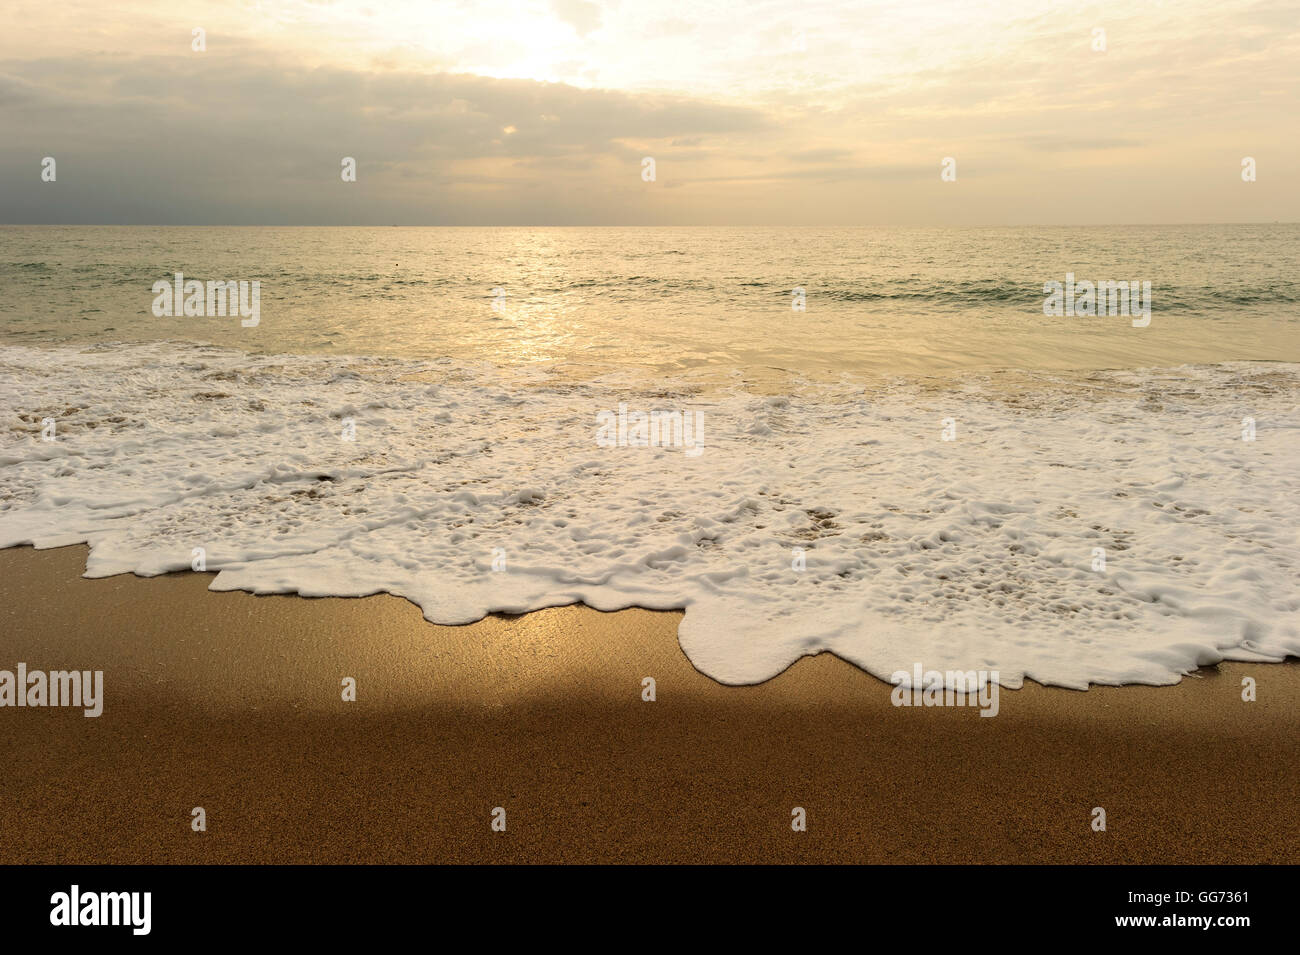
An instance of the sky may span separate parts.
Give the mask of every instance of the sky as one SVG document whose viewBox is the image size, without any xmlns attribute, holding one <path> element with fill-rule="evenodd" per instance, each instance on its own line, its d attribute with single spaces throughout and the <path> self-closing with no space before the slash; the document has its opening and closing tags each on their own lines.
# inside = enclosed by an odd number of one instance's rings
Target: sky
<svg viewBox="0 0 1300 955">
<path fill-rule="evenodd" d="M 815 0 L 464 0 L 258 0 L 254 3 L 6 0 L 6 29 L 0 33 L 0 223 L 281 225 L 973 225 L 1300 221 L 1300 0 L 1205 0 L 1111 3 L 892 0 L 886 3 Z M 343 181 L 343 158 L 355 159 L 356 181 Z M 1242 181 L 1244 158 L 1254 159 L 1255 182 Z M 54 159 L 54 182 L 42 179 L 46 157 Z"/>
</svg>

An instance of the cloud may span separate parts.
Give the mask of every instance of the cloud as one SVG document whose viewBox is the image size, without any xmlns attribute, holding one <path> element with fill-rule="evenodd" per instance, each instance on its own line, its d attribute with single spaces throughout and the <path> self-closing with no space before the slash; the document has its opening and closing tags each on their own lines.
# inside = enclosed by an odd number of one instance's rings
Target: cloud
<svg viewBox="0 0 1300 955">
<path fill-rule="evenodd" d="M 578 214 L 600 216 L 594 175 L 608 187 L 621 177 L 639 183 L 640 158 L 653 146 L 762 132 L 770 122 L 760 110 L 669 95 L 581 89 L 563 84 L 446 73 L 366 72 L 332 68 L 310 69 L 275 61 L 260 49 L 187 58 L 65 58 L 0 64 L 0 126 L 13 132 L 0 143 L 0 182 L 32 182 L 32 164 L 48 154 L 58 160 L 59 180 L 45 189 L 0 189 L 0 221 L 100 222 L 388 222 L 396 209 L 437 222 L 449 206 L 448 187 L 496 188 L 502 203 L 549 186 L 558 193 L 561 180 L 583 184 L 592 207 Z M 355 188 L 343 184 L 338 171 L 344 156 L 356 157 L 360 173 Z"/>
<path fill-rule="evenodd" d="M 1241 221 L 1300 218 L 1300 135 L 1290 119 L 1300 107 L 1296 72 L 1300 33 L 1288 0 L 1191 0 L 1189 9 L 1158 5 L 1108 13 L 1074 0 L 1027 12 L 986 0 L 925 0 L 873 13 L 832 0 L 720 0 L 716 4 L 666 0 L 655 4 L 465 0 L 455 3 L 268 0 L 240 8 L 134 5 L 120 9 L 72 0 L 52 14 L 37 0 L 16 0 L 20 11 L 0 42 L 0 222 L 153 222 L 390 224 L 881 223 Z M 188 22 L 208 27 L 208 53 L 190 52 Z M 1239 160 L 1247 154 L 1259 160 L 1260 180 L 1243 189 Z M 58 183 L 41 184 L 38 164 L 45 155 L 58 159 Z M 359 181 L 344 185 L 337 174 L 344 155 L 358 159 Z M 937 171 L 944 156 L 958 159 L 959 182 L 942 184 Z M 1090 49 L 1091 29 L 1104 21 L 1107 52 Z M 643 156 L 659 160 L 657 182 L 640 179 Z M 806 50 L 791 47 L 793 27 L 803 32 Z"/>
<path fill-rule="evenodd" d="M 587 0 L 551 0 L 551 8 L 561 20 L 573 27 L 579 35 L 584 37 L 599 27 L 601 23 L 601 12 L 599 7 L 594 3 Z"/>
<path fill-rule="evenodd" d="M 1018 141 L 1029 148 L 1051 152 L 1079 152 L 1097 150 L 1130 149 L 1142 148 L 1145 144 L 1141 139 L 1122 137 L 1110 137 L 1102 135 L 1092 137 L 1084 136 L 1031 134 L 1019 137 Z"/>
<path fill-rule="evenodd" d="M 834 148 L 821 148 L 800 151 L 790 154 L 789 158 L 793 161 L 804 163 L 823 163 L 841 161 L 852 157 L 852 151 L 848 149 Z"/>
</svg>

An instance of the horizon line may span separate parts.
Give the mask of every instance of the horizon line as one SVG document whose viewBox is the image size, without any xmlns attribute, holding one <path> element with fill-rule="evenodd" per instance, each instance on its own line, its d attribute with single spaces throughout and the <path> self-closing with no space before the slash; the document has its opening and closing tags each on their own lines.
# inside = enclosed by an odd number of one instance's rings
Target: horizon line
<svg viewBox="0 0 1300 955">
<path fill-rule="evenodd" d="M 30 222 L 0 223 L 0 228 L 332 228 L 489 229 L 493 228 L 652 229 L 718 228 L 743 229 L 981 229 L 1008 228 L 1094 228 L 1141 227 L 1300 225 L 1300 220 L 1270 220 L 1266 221 L 1216 221 L 1075 223 L 1067 222 L 1039 223 L 915 224 L 739 224 L 725 223 L 703 224 L 566 224 L 508 223 L 486 224 L 368 224 L 238 223 L 128 223 L 106 222 L 64 223 Z"/>
</svg>

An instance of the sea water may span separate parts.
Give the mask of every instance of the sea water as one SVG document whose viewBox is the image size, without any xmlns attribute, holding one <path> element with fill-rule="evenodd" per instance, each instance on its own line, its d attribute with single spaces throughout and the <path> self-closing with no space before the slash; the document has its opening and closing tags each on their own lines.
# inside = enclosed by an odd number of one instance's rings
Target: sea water
<svg viewBox="0 0 1300 955">
<path fill-rule="evenodd" d="M 1293 225 L 980 230 L 0 228 L 0 546 L 90 543 L 87 576 L 215 570 L 212 589 L 319 595 L 401 594 L 444 625 L 581 601 L 597 608 L 684 608 L 680 644 L 697 669 L 725 683 L 758 683 L 804 655 L 829 650 L 882 677 L 913 668 L 998 670 L 1001 684 L 1167 683 L 1219 659 L 1276 660 L 1300 652 L 1300 364 L 1300 229 Z M 1072 274 L 1080 280 L 1151 282 L 1149 325 L 1127 315 L 1045 315 L 1046 288 Z M 250 328 L 237 314 L 154 314 L 154 285 L 180 274 L 192 282 L 260 282 L 260 321 Z"/>
</svg>

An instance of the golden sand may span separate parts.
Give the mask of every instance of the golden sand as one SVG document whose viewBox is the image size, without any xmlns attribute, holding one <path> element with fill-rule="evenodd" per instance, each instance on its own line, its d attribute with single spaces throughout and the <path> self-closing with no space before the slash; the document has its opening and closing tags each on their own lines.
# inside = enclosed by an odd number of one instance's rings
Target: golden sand
<svg viewBox="0 0 1300 955">
<path fill-rule="evenodd" d="M 0 551 L 0 668 L 103 669 L 104 714 L 95 720 L 71 709 L 0 709 L 5 778 L 0 794 L 0 863 L 427 862 L 1300 862 L 1300 664 L 1222 664 L 1169 687 L 1094 688 L 1086 693 L 1032 685 L 1001 693 L 999 716 L 982 719 L 975 708 L 895 708 L 882 682 L 829 655 L 804 659 L 773 681 L 754 687 L 723 687 L 694 671 L 676 643 L 677 613 L 560 608 L 457 627 L 431 626 L 415 606 L 394 597 L 310 599 L 207 592 L 208 574 L 80 580 L 86 548 Z M 1241 677 L 1258 680 L 1258 701 L 1242 702 Z M 807 810 L 807 832 L 791 830 L 792 808 Z M 340 699 L 345 676 L 357 680 L 357 702 Z M 191 830 L 191 809 L 206 810 L 207 832 Z M 1091 830 L 1092 809 L 1106 809 L 1107 831 Z M 490 828 L 494 807 L 506 809 L 506 832 Z M 642 679 L 655 678 L 657 700 L 642 701 Z"/>
</svg>

